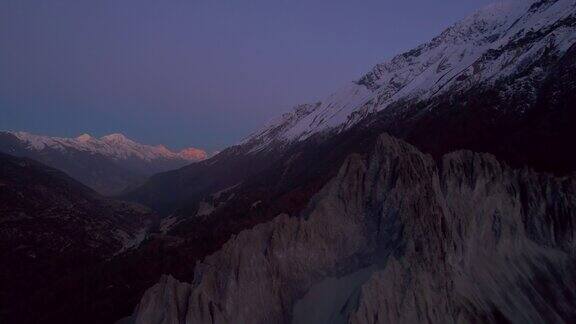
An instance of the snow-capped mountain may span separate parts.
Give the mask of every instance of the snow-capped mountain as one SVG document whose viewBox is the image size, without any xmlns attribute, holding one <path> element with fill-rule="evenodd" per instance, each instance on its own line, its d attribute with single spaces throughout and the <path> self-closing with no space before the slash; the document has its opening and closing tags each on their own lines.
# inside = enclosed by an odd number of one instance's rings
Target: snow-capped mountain
<svg viewBox="0 0 576 324">
<path fill-rule="evenodd" d="M 116 159 L 123 160 L 133 158 L 137 158 L 146 161 L 151 161 L 159 159 L 179 159 L 194 162 L 206 159 L 208 155 L 205 151 L 194 148 L 188 148 L 178 152 L 173 152 L 162 145 L 152 146 L 138 143 L 119 133 L 107 135 L 100 138 L 95 138 L 88 134 L 84 134 L 74 138 L 69 138 L 51 137 L 31 134 L 26 132 L 9 132 L 25 143 L 32 149 L 39 151 L 46 149 L 52 149 L 61 150 L 72 149 L 89 152 L 95 154 L 101 154 Z"/>
<path fill-rule="evenodd" d="M 408 101 L 425 102 L 447 93 L 461 93 L 478 86 L 489 87 L 507 81 L 503 96 L 511 95 L 520 91 L 526 91 L 529 96 L 533 95 L 530 79 L 542 79 L 546 76 L 544 69 L 534 68 L 538 61 L 547 56 L 554 55 L 560 58 L 576 40 L 576 2 L 572 0 L 549 0 L 529 1 L 517 0 L 500 2 L 486 7 L 450 27 L 429 42 L 378 65 L 358 80 L 350 83 L 318 103 L 297 106 L 293 112 L 285 114 L 242 142 L 251 146 L 253 152 L 266 147 L 273 143 L 284 143 L 304 140 L 314 134 L 331 131 L 339 132 L 352 126 L 369 114 L 381 111 L 400 102 Z"/>
<path fill-rule="evenodd" d="M 294 156 L 307 165 L 302 167 L 302 175 L 323 162 L 321 175 L 325 172 L 326 164 L 337 165 L 347 150 L 359 149 L 383 132 L 402 138 L 426 152 L 439 156 L 460 148 L 491 153 L 516 166 L 529 165 L 540 170 L 563 173 L 573 171 L 576 155 L 565 149 L 574 135 L 573 93 L 576 88 L 576 0 L 534 0 L 530 1 L 502 1 L 482 9 L 453 25 L 429 42 L 376 66 L 370 71 L 320 102 L 300 105 L 235 146 L 224 151 L 215 159 L 153 178 L 146 184 L 130 193 L 130 199 L 171 211 L 179 205 L 195 201 L 201 195 L 250 180 L 269 169 L 281 169 L 278 165 L 288 162 L 295 169 Z"/>
<path fill-rule="evenodd" d="M 204 150 L 193 148 L 188 148 L 178 152 L 171 151 L 162 145 L 152 146 L 138 143 L 121 134 L 112 134 L 97 138 L 84 134 L 74 138 L 51 137 L 32 134 L 25 132 L 6 132 L 0 132 L 0 152 L 36 159 L 48 165 L 62 170 L 92 188 L 104 194 L 116 194 L 128 188 L 139 184 L 152 174 L 180 168 L 186 165 L 206 159 L 208 155 Z"/>
</svg>

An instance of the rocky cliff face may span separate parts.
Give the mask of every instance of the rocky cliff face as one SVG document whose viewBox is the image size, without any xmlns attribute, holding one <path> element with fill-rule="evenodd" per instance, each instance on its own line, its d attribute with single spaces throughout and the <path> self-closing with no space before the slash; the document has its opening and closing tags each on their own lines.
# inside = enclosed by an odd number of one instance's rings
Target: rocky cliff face
<svg viewBox="0 0 576 324">
<path fill-rule="evenodd" d="M 438 161 L 399 140 L 383 134 L 368 155 L 349 155 L 336 176 L 319 192 L 302 215 L 282 215 L 233 237 L 217 252 L 196 265 L 194 280 L 190 286 L 167 277 L 146 293 L 134 316 L 137 323 L 282 323 L 304 318 L 299 313 L 316 294 L 322 297 L 322 283 L 331 278 L 347 278 L 363 270 L 365 280 L 353 280 L 355 287 L 347 287 L 343 300 L 323 309 L 320 317 L 351 323 L 416 322 L 497 322 L 505 320 L 513 322 L 568 322 L 576 318 L 573 220 L 576 206 L 576 181 L 573 177 L 557 178 L 525 169 L 515 170 L 499 162 L 491 155 L 461 151 L 449 154 Z"/>
</svg>

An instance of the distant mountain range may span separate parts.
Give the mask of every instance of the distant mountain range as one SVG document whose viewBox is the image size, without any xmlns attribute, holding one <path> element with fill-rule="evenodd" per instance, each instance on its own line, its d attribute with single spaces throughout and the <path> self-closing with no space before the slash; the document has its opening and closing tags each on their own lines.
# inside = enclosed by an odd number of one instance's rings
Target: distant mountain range
<svg viewBox="0 0 576 324">
<path fill-rule="evenodd" d="M 42 136 L 23 132 L 14 132 L 0 131 L 0 152 L 23 157 L 28 157 L 64 171 L 74 178 L 97 191 L 103 194 L 117 194 L 144 181 L 149 176 L 156 173 L 179 168 L 194 162 L 202 161 L 209 156 L 204 150 L 193 148 L 188 148 L 178 152 L 174 152 L 161 145 L 153 146 L 138 143 L 121 134 L 113 134 L 97 138 L 84 134 L 75 138 L 66 138 Z"/>
</svg>

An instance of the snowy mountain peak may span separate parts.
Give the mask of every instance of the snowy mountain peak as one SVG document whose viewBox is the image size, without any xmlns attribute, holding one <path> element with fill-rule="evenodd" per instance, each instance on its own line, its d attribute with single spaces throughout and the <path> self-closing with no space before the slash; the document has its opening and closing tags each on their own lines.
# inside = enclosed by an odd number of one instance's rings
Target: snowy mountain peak
<svg viewBox="0 0 576 324">
<path fill-rule="evenodd" d="M 103 141 L 115 143 L 123 143 L 132 142 L 133 144 L 133 141 L 128 138 L 124 135 L 120 133 L 114 133 L 101 137 L 101 138 Z"/>
<path fill-rule="evenodd" d="M 155 148 L 157 148 L 159 152 L 162 152 L 169 153 L 170 151 L 167 147 L 161 144 L 160 145 L 156 145 Z"/>
<path fill-rule="evenodd" d="M 535 68 L 533 63 L 552 53 L 560 57 L 576 40 L 576 2 L 572 0 L 536 0 L 528 1 L 514 0 L 495 3 L 480 10 L 451 26 L 430 41 L 376 66 L 357 81 L 345 86 L 317 104 L 311 105 L 301 105 L 247 138 L 240 144 L 246 144 L 253 152 L 268 148 L 273 143 L 286 143 L 303 140 L 317 133 L 326 132 L 338 132 L 350 127 L 367 116 L 400 102 L 424 102 L 447 92 L 462 92 L 477 86 L 488 86 L 500 80 L 513 78 L 519 84 L 526 79 L 514 75 L 525 75 L 537 77 L 543 70 Z"/>
<path fill-rule="evenodd" d="M 208 158 L 208 155 L 206 151 L 194 148 L 188 148 L 181 150 L 177 155 L 186 160 L 193 161 L 198 161 L 203 160 Z"/>
<path fill-rule="evenodd" d="M 90 135 L 85 133 L 86 134 L 83 134 L 77 137 L 76 139 L 81 142 L 87 142 L 93 139 L 94 138 Z"/>
</svg>

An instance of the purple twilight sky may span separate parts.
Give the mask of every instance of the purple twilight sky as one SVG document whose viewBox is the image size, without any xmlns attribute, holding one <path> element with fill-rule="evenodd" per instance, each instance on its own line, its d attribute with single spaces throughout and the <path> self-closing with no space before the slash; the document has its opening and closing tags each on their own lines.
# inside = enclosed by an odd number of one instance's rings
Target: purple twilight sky
<svg viewBox="0 0 576 324">
<path fill-rule="evenodd" d="M 219 1 L 215 0 L 1 0 L 0 5 L 0 129 L 21 130 L 55 136 L 76 136 L 85 132 L 97 136 L 113 132 L 121 132 L 136 140 L 151 144 L 163 143 L 172 148 L 194 146 L 214 150 L 233 144 L 296 104 L 318 100 L 349 81 L 356 79 L 377 63 L 428 40 L 452 23 L 494 0 L 393 1 L 271 0 Z"/>
</svg>

